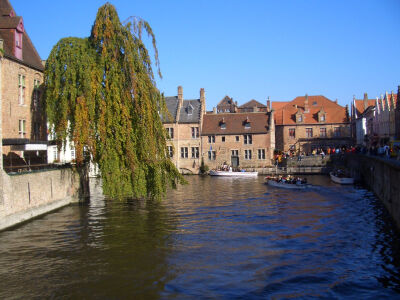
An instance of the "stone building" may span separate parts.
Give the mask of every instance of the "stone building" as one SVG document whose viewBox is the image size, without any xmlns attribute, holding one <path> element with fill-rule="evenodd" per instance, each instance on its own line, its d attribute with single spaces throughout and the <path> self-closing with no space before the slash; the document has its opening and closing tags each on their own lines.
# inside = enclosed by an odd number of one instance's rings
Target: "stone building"
<svg viewBox="0 0 400 300">
<path fill-rule="evenodd" d="M 5 169 L 12 169 L 15 165 L 34 164 L 46 163 L 47 137 L 46 119 L 43 104 L 41 100 L 41 86 L 43 82 L 43 64 L 34 46 L 25 30 L 23 18 L 16 15 L 14 10 L 8 0 L 0 0 L 0 45 L 2 53 L 0 76 L 0 85 L 2 141 L 2 149 Z"/>
<path fill-rule="evenodd" d="M 396 101 L 395 116 L 395 136 L 396 140 L 400 140 L 400 86 L 398 86 L 397 97 Z"/>
<path fill-rule="evenodd" d="M 234 113 L 238 111 L 238 107 L 237 102 L 233 101 L 233 98 L 228 97 L 230 96 L 225 96 L 217 105 L 216 110 L 216 112 L 214 107 L 214 113 Z"/>
<path fill-rule="evenodd" d="M 362 146 L 366 146 L 368 142 L 368 135 L 367 120 L 368 120 L 372 110 L 375 106 L 375 99 L 368 99 L 368 94 L 364 93 L 364 99 L 356 99 L 354 96 L 351 108 L 351 122 L 352 136 L 354 141 L 356 145 Z"/>
<path fill-rule="evenodd" d="M 310 153 L 313 149 L 320 148 L 324 149 L 328 148 L 337 147 L 348 146 L 352 144 L 349 117 L 347 108 L 338 105 L 337 101 L 333 101 L 323 96 L 306 96 L 298 97 L 289 102 L 272 102 L 272 108 L 275 109 L 275 115 L 276 149 L 286 152 L 289 151 L 296 153 L 300 152 Z"/>
<path fill-rule="evenodd" d="M 182 173 L 198 174 L 201 160 L 201 138 L 200 138 L 203 119 L 205 112 L 205 92 L 203 88 L 200 89 L 200 99 L 183 100 L 183 90 L 181 86 L 178 86 L 178 96 L 165 97 L 166 104 L 170 115 L 168 116 L 162 116 L 163 123 L 169 137 L 168 142 L 168 149 L 169 155 L 177 168 Z"/>
<path fill-rule="evenodd" d="M 217 168 L 227 164 L 233 167 L 248 168 L 260 168 L 270 166 L 274 148 L 275 148 L 274 123 L 273 112 L 250 112 L 248 113 L 207 113 L 204 117 L 201 135 L 202 143 L 202 149 L 201 151 L 205 164 L 212 168 Z"/>
</svg>

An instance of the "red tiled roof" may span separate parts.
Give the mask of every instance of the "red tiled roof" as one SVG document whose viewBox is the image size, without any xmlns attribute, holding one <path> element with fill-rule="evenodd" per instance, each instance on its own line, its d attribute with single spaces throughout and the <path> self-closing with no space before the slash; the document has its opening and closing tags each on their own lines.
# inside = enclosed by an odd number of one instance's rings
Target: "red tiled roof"
<svg viewBox="0 0 400 300">
<path fill-rule="evenodd" d="M 290 102 L 273 102 L 271 103 L 272 107 L 273 110 L 277 110 L 288 104 Z"/>
<path fill-rule="evenodd" d="M 266 108 L 266 105 L 263 104 L 253 99 L 240 106 L 238 107 L 241 108 L 254 108 L 252 107 Z"/>
<path fill-rule="evenodd" d="M 11 59 L 25 64 L 30 67 L 43 71 L 44 69 L 41 59 L 30 39 L 25 29 L 23 33 L 22 48 L 22 60 L 18 59 L 14 54 L 14 31 L 17 27 L 22 18 L 20 17 L 13 17 L 6 15 L 0 15 L 0 36 L 4 41 L 3 45 L 5 54 L 5 56 Z M 12 7 L 8 1 L 9 0 L 0 0 L 0 9 L 7 11 L 13 11 Z"/>
<path fill-rule="evenodd" d="M 322 108 L 326 115 L 326 121 L 323 123 L 342 123 L 347 122 L 346 111 L 345 107 L 340 106 L 335 102 L 323 96 L 308 96 L 308 102 L 309 112 L 305 113 L 305 96 L 300 96 L 302 97 L 297 97 L 293 100 L 283 105 L 275 111 L 275 121 L 276 125 L 285 125 L 298 124 L 295 120 L 295 114 L 300 110 L 303 114 L 303 122 L 300 124 L 319 124 L 318 117 L 318 113 Z M 274 103 L 272 107 L 274 108 Z M 294 106 L 297 105 L 297 108 Z"/>
<path fill-rule="evenodd" d="M 211 135 L 209 134 L 218 135 L 241 134 L 252 133 L 250 134 L 263 133 L 268 133 L 269 125 L 268 127 L 270 114 L 262 112 L 263 113 L 227 113 L 211 114 L 207 114 L 203 116 L 203 120 L 202 135 Z M 250 128 L 246 129 L 244 125 L 247 119 L 250 124 Z M 226 124 L 226 128 L 222 130 L 220 125 L 222 121 Z"/>
<path fill-rule="evenodd" d="M 364 100 L 362 99 L 355 99 L 355 104 L 356 112 L 358 116 L 362 114 L 365 111 L 364 106 Z M 375 99 L 368 99 L 367 106 L 367 108 L 371 106 L 375 106 Z"/>
</svg>

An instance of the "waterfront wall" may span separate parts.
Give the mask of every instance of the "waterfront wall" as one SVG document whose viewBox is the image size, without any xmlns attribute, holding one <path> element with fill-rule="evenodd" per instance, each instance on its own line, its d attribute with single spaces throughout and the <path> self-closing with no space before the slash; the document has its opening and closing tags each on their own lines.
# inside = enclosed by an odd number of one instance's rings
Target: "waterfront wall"
<svg viewBox="0 0 400 300">
<path fill-rule="evenodd" d="M 61 169 L 10 176 L 2 170 L 0 176 L 1 197 L 0 200 L 0 230 L 7 228 L 53 210 L 77 201 L 88 194 L 88 182 L 81 171 L 66 168 Z"/>
<path fill-rule="evenodd" d="M 355 154 L 346 156 L 346 165 L 351 170 L 352 174 L 355 178 L 360 180 L 367 185 L 384 204 L 396 223 L 398 228 L 400 228 L 400 162 L 395 160 L 386 159 L 374 156 L 360 155 Z"/>
</svg>

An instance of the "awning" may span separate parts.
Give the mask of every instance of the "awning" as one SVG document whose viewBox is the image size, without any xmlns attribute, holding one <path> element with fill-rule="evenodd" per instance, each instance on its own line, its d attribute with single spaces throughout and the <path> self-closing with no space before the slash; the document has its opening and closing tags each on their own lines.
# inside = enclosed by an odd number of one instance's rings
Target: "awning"
<svg viewBox="0 0 400 300">
<path fill-rule="evenodd" d="M 11 150 L 16 151 L 47 151 L 47 149 L 48 141 L 33 141 L 28 139 L 18 138 L 5 138 L 7 139 L 2 139 L 3 145 L 4 146 L 11 146 Z"/>
</svg>

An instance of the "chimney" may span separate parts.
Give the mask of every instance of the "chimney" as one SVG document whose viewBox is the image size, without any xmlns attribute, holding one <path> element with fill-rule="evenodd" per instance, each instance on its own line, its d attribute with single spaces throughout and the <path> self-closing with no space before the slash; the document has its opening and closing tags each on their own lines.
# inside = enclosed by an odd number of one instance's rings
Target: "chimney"
<svg viewBox="0 0 400 300">
<path fill-rule="evenodd" d="M 204 88 L 201 88 L 200 91 L 200 100 L 202 113 L 206 112 L 205 111 L 205 107 L 206 105 L 205 100 L 206 102 L 205 97 L 205 92 Z"/>
<path fill-rule="evenodd" d="M 216 114 L 217 112 L 216 107 L 213 107 L 213 114 Z"/>
<path fill-rule="evenodd" d="M 305 113 L 308 113 L 309 111 L 308 98 L 308 94 L 306 94 L 305 97 L 304 107 Z"/>
<path fill-rule="evenodd" d="M 295 109 L 297 109 L 297 104 L 294 105 Z"/>
<path fill-rule="evenodd" d="M 271 110 L 271 105 L 270 98 L 268 95 L 267 102 L 267 112 L 270 112 Z"/>
<path fill-rule="evenodd" d="M 368 97 L 367 93 L 364 93 L 363 104 L 364 108 L 364 112 L 368 107 Z"/>
<path fill-rule="evenodd" d="M 183 90 L 182 86 L 178 86 L 178 99 L 180 104 L 184 103 L 183 102 Z"/>
<path fill-rule="evenodd" d="M 338 104 L 338 99 L 336 98 L 334 102 L 337 104 Z"/>
</svg>

